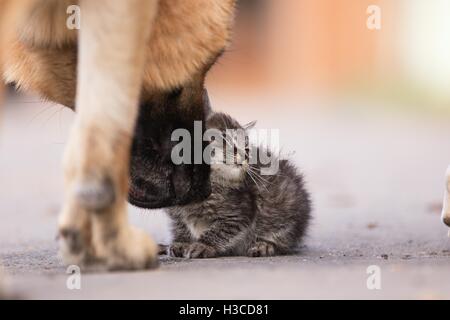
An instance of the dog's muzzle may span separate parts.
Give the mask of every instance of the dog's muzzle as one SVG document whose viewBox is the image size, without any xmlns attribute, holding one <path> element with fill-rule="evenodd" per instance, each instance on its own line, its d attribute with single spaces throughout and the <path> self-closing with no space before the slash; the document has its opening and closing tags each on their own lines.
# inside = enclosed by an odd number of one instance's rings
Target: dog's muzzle
<svg viewBox="0 0 450 320">
<path fill-rule="evenodd" d="M 194 121 L 204 121 L 210 109 L 209 102 L 206 91 L 202 89 L 199 95 L 194 92 L 168 93 L 141 105 L 140 112 L 136 127 L 131 156 L 130 171 L 130 181 L 129 202 L 133 205 L 148 209 L 168 207 L 202 201 L 210 195 L 211 189 L 209 176 L 210 168 L 203 160 L 201 164 L 194 164 L 194 152 L 191 152 L 192 158 L 189 164 L 175 165 L 171 158 L 172 148 L 180 142 L 171 141 L 172 133 L 177 129 L 186 129 L 194 138 Z M 194 150 L 195 139 L 191 139 L 191 150 Z M 207 143 L 202 142 L 202 152 Z M 203 125 L 201 130 L 205 130 Z"/>
</svg>

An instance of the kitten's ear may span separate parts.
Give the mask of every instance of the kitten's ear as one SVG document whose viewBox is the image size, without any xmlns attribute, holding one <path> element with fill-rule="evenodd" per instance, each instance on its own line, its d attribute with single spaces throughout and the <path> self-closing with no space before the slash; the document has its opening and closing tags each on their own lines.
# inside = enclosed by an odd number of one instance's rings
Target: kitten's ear
<svg viewBox="0 0 450 320">
<path fill-rule="evenodd" d="M 254 129 L 255 125 L 256 127 L 257 121 L 253 121 L 243 126 L 244 130 L 249 130 Z"/>
</svg>

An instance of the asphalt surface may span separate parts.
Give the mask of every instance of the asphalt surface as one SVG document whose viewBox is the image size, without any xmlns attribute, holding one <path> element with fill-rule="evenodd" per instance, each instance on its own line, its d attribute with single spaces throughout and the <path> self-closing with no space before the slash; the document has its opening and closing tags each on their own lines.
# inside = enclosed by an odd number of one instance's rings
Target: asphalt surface
<svg viewBox="0 0 450 320">
<path fill-rule="evenodd" d="M 57 256 L 56 221 L 62 198 L 61 158 L 73 114 L 59 106 L 39 103 L 34 97 L 23 97 L 5 107 L 0 138 L 0 260 L 4 270 L 8 292 L 24 298 L 37 299 L 57 298 L 72 299 L 88 298 L 161 299 L 272 299 L 346 298 L 373 299 L 385 298 L 426 299 L 450 299 L 450 240 L 447 236 L 448 229 L 440 222 L 445 170 L 450 162 L 450 117 L 443 115 L 432 116 L 408 111 L 389 112 L 355 102 L 343 106 L 328 106 L 328 102 L 306 101 L 299 102 L 264 99 L 256 101 L 212 97 L 216 108 L 229 112 L 243 122 L 259 119 L 258 128 L 280 128 L 282 149 L 305 173 L 314 203 L 314 220 L 300 255 L 265 259 L 233 258 L 188 261 L 163 257 L 159 270 L 144 272 L 97 274 L 81 274 L 81 290 L 68 290 L 66 283 L 69 276 Z M 130 218 L 133 223 L 145 229 L 160 243 L 169 243 L 168 220 L 162 212 L 149 212 L 130 207 Z M 367 267 L 379 265 L 381 273 L 381 290 L 368 290 L 367 285 Z"/>
</svg>

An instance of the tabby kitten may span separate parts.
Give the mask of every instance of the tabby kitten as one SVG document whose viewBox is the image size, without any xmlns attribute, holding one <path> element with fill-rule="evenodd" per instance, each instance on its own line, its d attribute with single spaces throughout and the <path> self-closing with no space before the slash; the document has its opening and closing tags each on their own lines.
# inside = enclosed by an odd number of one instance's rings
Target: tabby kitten
<svg viewBox="0 0 450 320">
<path fill-rule="evenodd" d="M 227 133 L 227 129 L 250 130 L 248 126 L 244 127 L 229 116 L 221 113 L 212 113 L 207 122 L 207 128 L 220 130 L 226 143 L 212 142 L 216 148 L 211 161 L 211 181 L 212 193 L 204 202 L 169 208 L 167 211 L 172 221 L 174 239 L 169 249 L 169 255 L 174 257 L 195 258 L 210 258 L 222 256 L 241 256 L 262 257 L 295 253 L 308 227 L 310 217 L 311 207 L 309 195 L 305 188 L 302 176 L 298 174 L 293 164 L 286 160 L 280 160 L 278 174 L 263 177 L 260 173 L 261 164 L 250 165 L 248 157 L 248 145 L 236 145 L 236 141 L 232 141 Z M 223 157 L 231 154 L 239 161 L 227 162 Z"/>
</svg>

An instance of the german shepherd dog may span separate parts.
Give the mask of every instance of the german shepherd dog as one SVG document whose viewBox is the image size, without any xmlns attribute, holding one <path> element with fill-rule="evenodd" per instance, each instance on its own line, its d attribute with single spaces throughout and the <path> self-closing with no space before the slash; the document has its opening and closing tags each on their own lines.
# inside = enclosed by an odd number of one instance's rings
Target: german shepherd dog
<svg viewBox="0 0 450 320">
<path fill-rule="evenodd" d="M 157 208 L 203 200 L 210 194 L 209 168 L 206 164 L 174 166 L 170 160 L 171 132 L 176 128 L 193 129 L 193 120 L 204 120 L 209 107 L 204 84 L 205 75 L 229 43 L 234 12 L 235 0 L 0 0 L 0 41 L 3 79 L 23 89 L 38 93 L 41 97 L 76 110 L 76 119 L 71 132 L 64 159 L 65 198 L 59 221 L 60 252 L 64 262 L 85 267 L 100 267 L 108 269 L 142 269 L 157 266 L 158 247 L 147 234 L 129 224 L 127 218 L 127 201 L 144 208 Z M 70 5 L 78 5 L 81 13 L 81 30 L 71 30 L 66 26 L 67 10 Z"/>
</svg>

